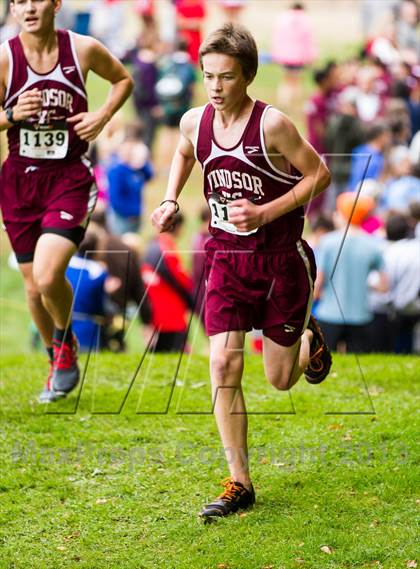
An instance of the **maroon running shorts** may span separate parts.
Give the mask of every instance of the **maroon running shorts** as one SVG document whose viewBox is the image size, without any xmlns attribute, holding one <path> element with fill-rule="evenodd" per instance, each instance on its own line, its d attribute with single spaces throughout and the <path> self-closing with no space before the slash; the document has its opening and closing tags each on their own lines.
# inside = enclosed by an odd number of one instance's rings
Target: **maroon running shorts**
<svg viewBox="0 0 420 569">
<path fill-rule="evenodd" d="M 291 346 L 297 341 L 306 327 L 309 318 L 312 301 L 313 285 L 316 275 L 316 267 L 313 252 L 307 243 L 302 240 L 281 251 L 233 251 L 220 242 L 210 238 L 206 245 L 206 333 L 211 336 L 225 331 L 263 329 L 263 334 L 281 346 Z"/>
<path fill-rule="evenodd" d="M 83 239 L 89 217 L 95 205 L 97 191 L 93 174 L 87 162 L 76 162 L 63 167 L 39 168 L 33 167 L 23 168 L 7 159 L 2 168 L 0 178 L 0 203 L 4 225 L 19 263 L 32 262 L 37 241 L 42 233 L 54 233 L 68 238 L 78 246 Z"/>
</svg>

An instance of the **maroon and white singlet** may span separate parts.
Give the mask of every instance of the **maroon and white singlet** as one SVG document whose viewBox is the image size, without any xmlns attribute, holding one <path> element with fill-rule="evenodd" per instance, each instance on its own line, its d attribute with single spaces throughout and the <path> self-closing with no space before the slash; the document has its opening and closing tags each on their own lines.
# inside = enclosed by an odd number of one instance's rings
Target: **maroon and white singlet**
<svg viewBox="0 0 420 569">
<path fill-rule="evenodd" d="M 19 262 L 31 262 L 38 237 L 45 232 L 57 233 L 66 237 L 78 244 L 83 237 L 89 216 L 95 204 L 97 192 L 89 162 L 84 156 L 89 144 L 78 137 L 72 124 L 66 122 L 67 118 L 88 110 L 87 95 L 72 32 L 57 29 L 58 59 L 53 69 L 47 73 L 42 74 L 34 71 L 27 61 L 19 35 L 4 44 L 8 55 L 9 71 L 4 104 L 5 109 L 15 106 L 21 93 L 36 88 L 42 92 L 42 110 L 37 114 L 11 127 L 8 131 L 9 155 L 2 167 L 0 182 L 0 202 L 4 225 Z"/>
<path fill-rule="evenodd" d="M 82 140 L 75 134 L 73 125 L 65 123 L 67 118 L 88 110 L 87 97 L 83 78 L 75 49 L 73 34 L 63 30 L 57 30 L 59 56 L 56 67 L 44 75 L 36 72 L 28 64 L 19 35 L 5 43 L 9 58 L 9 78 L 3 107 L 6 109 L 15 105 L 21 93 L 36 88 L 42 92 L 42 111 L 38 114 L 8 129 L 9 158 L 25 167 L 36 166 L 58 167 L 78 160 L 88 150 L 88 143 Z"/>
<path fill-rule="evenodd" d="M 316 275 L 314 256 L 308 244 L 301 239 L 304 222 L 303 206 L 298 208 L 249 233 L 240 233 L 228 220 L 228 204 L 231 200 L 246 198 L 258 205 L 270 202 L 291 190 L 303 177 L 290 163 L 287 172 L 278 170 L 271 162 L 266 150 L 263 129 L 265 115 L 269 106 L 256 100 L 248 122 L 238 143 L 233 148 L 223 148 L 215 139 L 213 128 L 215 111 L 211 103 L 204 107 L 199 124 L 195 144 L 195 156 L 202 166 L 204 177 L 204 193 L 211 212 L 209 230 L 212 236 L 206 244 L 206 331 L 208 335 L 235 330 L 263 329 L 264 334 L 280 345 L 289 346 L 295 343 L 306 327 L 312 302 L 313 283 Z"/>
<path fill-rule="evenodd" d="M 263 133 L 264 118 L 269 106 L 256 100 L 249 120 L 237 145 L 229 149 L 222 147 L 216 142 L 213 131 L 213 125 L 215 110 L 210 103 L 204 109 L 199 125 L 195 151 L 197 159 L 202 166 L 204 177 L 204 193 L 212 214 L 210 234 L 217 239 L 229 243 L 233 248 L 260 249 L 276 249 L 293 244 L 301 237 L 304 223 L 302 206 L 264 226 L 251 235 L 238 234 L 233 225 L 227 222 L 227 206 L 224 202 L 245 198 L 258 205 L 262 205 L 275 199 L 286 193 L 302 179 L 302 175 L 291 164 L 288 172 L 282 172 L 276 169 L 270 160 L 266 150 Z M 221 204 L 216 204 L 221 197 Z"/>
</svg>

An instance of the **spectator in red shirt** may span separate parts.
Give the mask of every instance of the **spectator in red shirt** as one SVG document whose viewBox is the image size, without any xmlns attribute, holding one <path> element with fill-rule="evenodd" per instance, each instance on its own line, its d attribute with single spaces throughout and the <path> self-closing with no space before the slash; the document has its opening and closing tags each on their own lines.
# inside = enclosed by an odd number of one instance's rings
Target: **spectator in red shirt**
<svg viewBox="0 0 420 569">
<path fill-rule="evenodd" d="M 179 36 L 183 38 L 187 42 L 189 54 L 193 63 L 197 65 L 199 60 L 198 55 L 199 48 L 202 41 L 202 25 L 206 14 L 205 9 L 204 0 L 175 0 L 177 27 Z"/>
<path fill-rule="evenodd" d="M 188 330 L 187 314 L 193 308 L 192 281 L 184 267 L 177 246 L 176 241 L 182 229 L 184 219 L 181 214 L 176 214 L 170 229 L 163 233 L 158 234 L 150 243 L 146 251 L 142 268 L 142 275 L 147 287 L 147 292 L 152 308 L 152 323 L 156 332 L 153 346 L 154 352 L 178 352 L 184 349 L 186 342 Z"/>
<path fill-rule="evenodd" d="M 205 280 L 204 276 L 205 262 L 205 245 L 210 236 L 208 227 L 211 216 L 209 208 L 206 204 L 200 211 L 200 227 L 198 233 L 194 236 L 192 244 L 193 253 L 192 254 L 192 277 L 194 289 L 194 301 L 195 305 L 194 310 L 197 315 L 200 319 L 204 328 L 205 316 L 204 304 L 205 292 Z"/>
</svg>

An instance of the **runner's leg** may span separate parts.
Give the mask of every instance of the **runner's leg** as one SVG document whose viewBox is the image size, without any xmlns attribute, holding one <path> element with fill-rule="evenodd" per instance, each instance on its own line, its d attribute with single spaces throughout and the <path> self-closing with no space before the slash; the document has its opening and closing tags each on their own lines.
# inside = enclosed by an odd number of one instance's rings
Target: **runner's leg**
<svg viewBox="0 0 420 569">
<path fill-rule="evenodd" d="M 268 380 L 276 389 L 283 390 L 287 390 L 293 387 L 309 364 L 310 347 L 313 334 L 311 330 L 307 329 L 293 346 L 281 346 L 266 336 L 263 336 L 263 354 L 265 374 Z"/>
<path fill-rule="evenodd" d="M 217 424 L 229 465 L 230 474 L 235 481 L 240 482 L 248 489 L 251 485 L 248 466 L 247 429 L 247 418 L 245 404 L 241 384 L 243 369 L 243 351 L 245 336 L 245 331 L 230 331 L 210 336 L 210 369 L 212 385 L 212 396 Z"/>
<path fill-rule="evenodd" d="M 18 264 L 23 277 L 28 306 L 33 320 L 41 336 L 43 342 L 46 348 L 52 348 L 52 343 L 54 324 L 50 314 L 43 304 L 41 295 L 35 284 L 33 276 L 33 262 Z"/>
<path fill-rule="evenodd" d="M 69 325 L 71 318 L 71 312 L 73 300 L 73 294 L 72 287 L 64 275 L 71 257 L 76 251 L 76 247 L 74 243 L 68 239 L 59 235 L 48 233 L 41 235 L 37 243 L 33 264 L 33 273 L 35 285 L 42 296 L 42 300 L 45 307 L 51 316 L 56 328 L 60 330 L 65 330 Z"/>
</svg>

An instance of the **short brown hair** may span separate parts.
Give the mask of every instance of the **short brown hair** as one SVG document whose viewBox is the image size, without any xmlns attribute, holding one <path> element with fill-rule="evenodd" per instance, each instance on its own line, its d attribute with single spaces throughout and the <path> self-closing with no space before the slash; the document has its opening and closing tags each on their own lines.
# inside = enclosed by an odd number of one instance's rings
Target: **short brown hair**
<svg viewBox="0 0 420 569">
<path fill-rule="evenodd" d="M 245 27 L 231 23 L 227 23 L 210 34 L 201 45 L 199 51 L 199 57 L 201 69 L 203 69 L 203 65 L 202 60 L 205 55 L 212 53 L 218 53 L 230 56 L 236 58 L 240 64 L 244 77 L 248 80 L 253 80 L 256 74 L 258 66 L 258 50 L 254 39 L 251 34 Z"/>
</svg>

